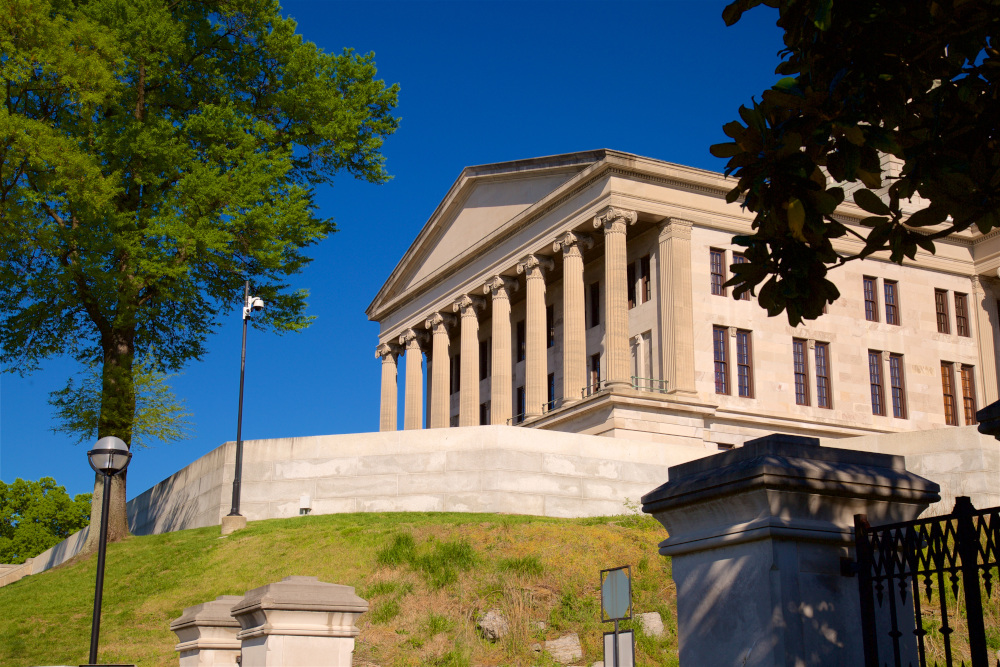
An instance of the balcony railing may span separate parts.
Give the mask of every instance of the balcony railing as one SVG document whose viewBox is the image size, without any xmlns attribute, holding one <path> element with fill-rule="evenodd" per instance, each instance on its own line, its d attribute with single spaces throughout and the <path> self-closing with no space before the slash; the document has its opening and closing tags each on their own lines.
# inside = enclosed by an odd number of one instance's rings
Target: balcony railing
<svg viewBox="0 0 1000 667">
<path fill-rule="evenodd" d="M 593 395 L 601 391 L 605 388 L 605 381 L 600 380 L 595 382 L 594 382 L 589 385 L 581 390 L 581 398 L 585 398 L 589 396 Z"/>
<path fill-rule="evenodd" d="M 632 386 L 635 390 L 662 393 L 667 393 L 667 381 L 651 378 L 647 378 L 635 376 L 631 376 Z"/>
</svg>

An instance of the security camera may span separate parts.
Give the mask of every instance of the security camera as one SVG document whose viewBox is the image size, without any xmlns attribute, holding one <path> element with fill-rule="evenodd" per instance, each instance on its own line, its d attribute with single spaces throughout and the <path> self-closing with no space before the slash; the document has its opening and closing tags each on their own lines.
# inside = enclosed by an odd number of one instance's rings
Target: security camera
<svg viewBox="0 0 1000 667">
<path fill-rule="evenodd" d="M 260 311 L 264 309 L 265 305 L 263 300 L 259 297 L 250 297 L 249 301 L 250 309 L 253 311 Z"/>
</svg>

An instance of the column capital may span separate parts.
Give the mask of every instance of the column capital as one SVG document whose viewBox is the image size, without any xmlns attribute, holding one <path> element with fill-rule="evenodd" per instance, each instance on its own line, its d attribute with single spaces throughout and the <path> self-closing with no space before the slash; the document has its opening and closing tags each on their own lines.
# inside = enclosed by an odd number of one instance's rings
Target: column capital
<svg viewBox="0 0 1000 667">
<path fill-rule="evenodd" d="M 483 287 L 483 294 L 492 295 L 493 299 L 503 298 L 508 300 L 510 292 L 514 292 L 519 289 L 519 285 L 516 279 L 507 276 L 497 275 L 485 283 Z"/>
<path fill-rule="evenodd" d="M 545 270 L 551 271 L 555 266 L 554 262 L 551 258 L 540 255 L 530 254 L 517 263 L 517 274 L 525 274 L 527 279 L 538 278 L 542 278 Z"/>
<path fill-rule="evenodd" d="M 461 295 L 453 304 L 453 312 L 461 314 L 461 317 L 475 317 L 478 312 L 483 310 L 485 306 L 485 301 L 482 297 L 466 295 Z"/>
<path fill-rule="evenodd" d="M 980 298 L 985 296 L 985 292 L 982 281 L 978 275 L 974 274 L 970 277 L 972 287 L 972 291 Z"/>
<path fill-rule="evenodd" d="M 404 331 L 399 338 L 399 344 L 403 346 L 408 350 L 415 349 L 419 350 L 426 341 L 427 336 L 425 332 L 418 331 L 412 328 L 411 328 Z"/>
<path fill-rule="evenodd" d="M 668 217 L 664 221 L 660 223 L 659 232 L 659 240 L 667 240 L 673 238 L 678 238 L 690 240 L 693 223 L 690 221 L 678 218 L 672 218 Z"/>
<path fill-rule="evenodd" d="M 375 354 L 376 358 L 384 358 L 391 355 L 393 358 L 398 357 L 401 351 L 398 345 L 390 342 L 380 344 L 376 347 Z"/>
<path fill-rule="evenodd" d="M 566 255 L 573 253 L 580 254 L 582 250 L 592 248 L 594 244 L 593 238 L 589 235 L 571 231 L 560 235 L 553 244 L 553 251 L 557 252 L 561 251 Z"/>
<path fill-rule="evenodd" d="M 608 206 L 603 212 L 595 216 L 593 224 L 595 229 L 603 229 L 604 233 L 624 233 L 626 227 L 634 224 L 637 220 L 637 213 L 634 211 Z"/>
<path fill-rule="evenodd" d="M 432 331 L 432 333 L 438 333 L 447 332 L 447 329 L 456 323 L 456 318 L 452 315 L 441 312 L 435 312 L 428 315 L 425 321 L 425 329 Z"/>
</svg>

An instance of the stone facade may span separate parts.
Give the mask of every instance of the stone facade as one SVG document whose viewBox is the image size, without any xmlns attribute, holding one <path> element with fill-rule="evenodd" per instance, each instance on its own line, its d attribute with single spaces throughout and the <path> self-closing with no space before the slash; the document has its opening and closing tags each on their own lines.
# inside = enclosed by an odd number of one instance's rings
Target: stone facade
<svg viewBox="0 0 1000 667">
<path fill-rule="evenodd" d="M 846 264 L 830 273 L 842 295 L 820 319 L 792 328 L 782 316 L 769 319 L 753 298 L 734 300 L 730 288 L 720 287 L 739 258 L 732 235 L 750 232 L 751 215 L 724 200 L 733 183 L 719 174 L 609 150 L 601 150 L 465 168 L 367 310 L 380 325 L 378 354 L 383 357 L 382 430 L 394 430 L 398 400 L 404 404 L 404 428 L 501 424 L 725 449 L 774 431 L 835 439 L 974 424 L 974 409 L 997 399 L 997 268 L 1000 264 L 1000 235 L 958 234 L 937 242 L 937 252 L 899 266 L 879 257 Z M 401 398 L 396 390 L 395 357 L 404 338 L 406 383 Z M 849 227 L 868 214 L 846 202 L 836 214 Z M 405 338 L 423 322 L 434 340 Z M 861 248 L 847 236 L 835 247 L 847 253 Z M 455 315 L 461 305 L 480 295 L 487 297 Z M 425 393 L 431 404 L 426 415 L 422 403 Z"/>
</svg>

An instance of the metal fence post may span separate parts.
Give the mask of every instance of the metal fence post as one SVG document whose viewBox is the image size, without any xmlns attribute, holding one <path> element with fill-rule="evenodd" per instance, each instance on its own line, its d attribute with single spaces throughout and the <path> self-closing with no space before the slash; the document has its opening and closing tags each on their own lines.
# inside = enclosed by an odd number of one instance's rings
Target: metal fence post
<svg viewBox="0 0 1000 667">
<path fill-rule="evenodd" d="M 988 667 L 987 647 L 984 624 L 982 598 L 979 586 L 979 534 L 974 525 L 973 516 L 975 509 L 969 497 L 962 496 L 957 498 L 954 513 L 957 520 L 956 547 L 960 557 L 963 587 L 966 598 L 966 618 L 969 634 L 969 641 L 972 667 Z"/>
</svg>

